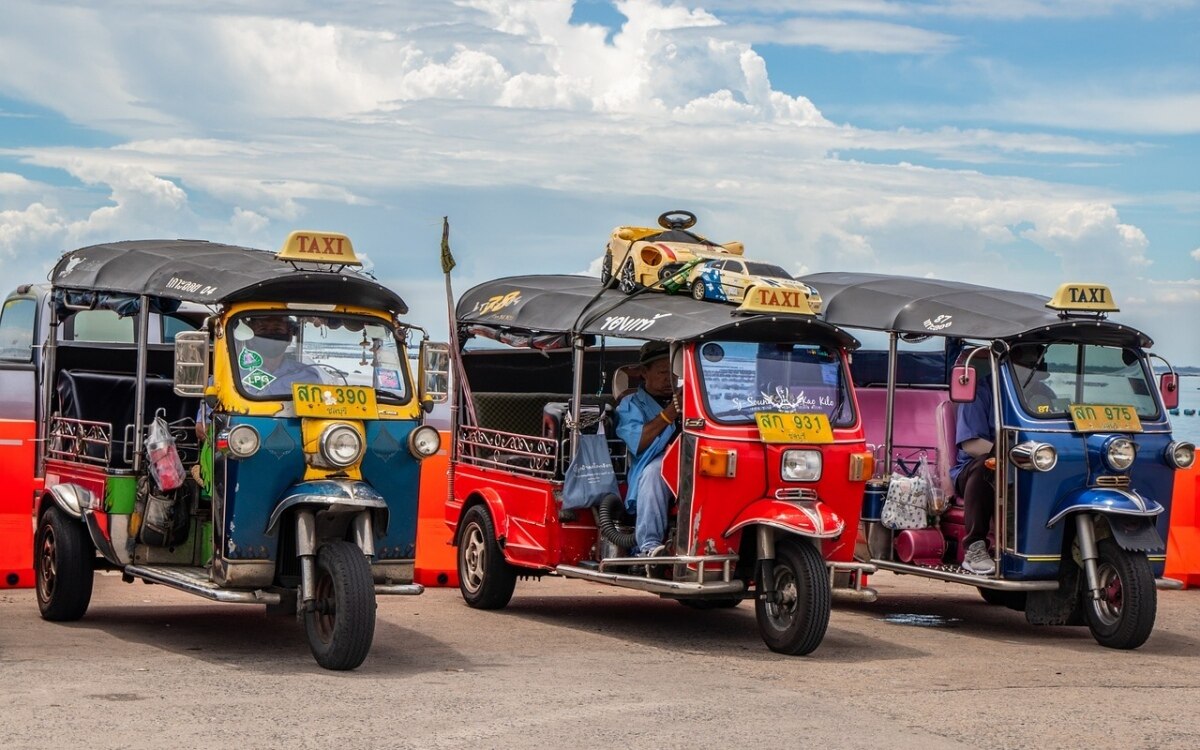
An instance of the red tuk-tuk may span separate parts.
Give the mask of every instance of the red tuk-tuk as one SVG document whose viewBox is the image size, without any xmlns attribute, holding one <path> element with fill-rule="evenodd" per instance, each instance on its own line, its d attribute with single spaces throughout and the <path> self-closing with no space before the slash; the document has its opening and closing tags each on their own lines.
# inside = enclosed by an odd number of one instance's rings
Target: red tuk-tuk
<svg viewBox="0 0 1200 750">
<path fill-rule="evenodd" d="M 455 316 L 462 347 L 456 353 L 455 434 L 446 518 L 456 544 L 461 593 L 472 608 L 495 609 L 508 605 L 518 577 L 562 576 L 650 592 L 699 609 L 737 605 L 742 599 L 755 598 L 758 627 L 769 649 L 788 654 L 808 654 L 820 644 L 829 620 L 832 577 L 859 579 L 874 566 L 853 562 L 853 551 L 861 494 L 872 469 L 847 368 L 847 352 L 858 345 L 854 337 L 814 316 L 804 298 L 765 294 L 738 307 L 655 293 L 625 295 L 588 277 L 547 275 L 504 278 L 477 286 L 461 296 Z M 680 399 L 676 432 L 662 455 L 661 475 L 672 496 L 663 548 L 653 557 L 632 555 L 634 521 L 620 496 L 627 494 L 626 472 L 636 458 L 620 438 L 616 402 L 639 376 L 637 344 L 650 341 L 664 344 Z M 564 509 L 564 482 L 583 437 L 602 426 L 620 490 L 593 507 Z M 478 348 L 483 338 L 504 345 Z"/>
</svg>

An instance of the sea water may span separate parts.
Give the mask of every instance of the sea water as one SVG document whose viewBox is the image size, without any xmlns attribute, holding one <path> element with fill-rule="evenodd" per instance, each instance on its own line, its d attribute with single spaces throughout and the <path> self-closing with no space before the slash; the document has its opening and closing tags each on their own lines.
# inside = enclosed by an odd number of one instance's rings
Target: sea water
<svg viewBox="0 0 1200 750">
<path fill-rule="evenodd" d="M 1180 382 L 1180 397 L 1179 414 L 1170 416 L 1172 426 L 1173 438 L 1180 440 L 1187 440 L 1195 444 L 1200 444 L 1200 377 L 1181 377 Z M 1196 414 L 1187 417 L 1183 412 L 1190 409 L 1196 410 Z"/>
</svg>

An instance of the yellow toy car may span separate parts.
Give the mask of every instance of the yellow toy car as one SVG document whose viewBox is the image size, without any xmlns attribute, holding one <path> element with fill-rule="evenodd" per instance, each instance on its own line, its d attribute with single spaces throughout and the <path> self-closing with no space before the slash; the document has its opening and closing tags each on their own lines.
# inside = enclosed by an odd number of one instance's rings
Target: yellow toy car
<svg viewBox="0 0 1200 750">
<path fill-rule="evenodd" d="M 658 219 L 659 228 L 625 226 L 614 229 L 606 249 L 601 272 L 602 283 L 608 285 L 616 275 L 617 287 L 627 295 L 646 287 L 664 288 L 659 283 L 677 275 L 676 283 L 666 287 L 669 292 L 681 286 L 685 278 L 681 273 L 689 263 L 710 259 L 742 255 L 744 248 L 741 242 L 718 244 L 688 230 L 696 224 L 697 218 L 692 212 L 676 210 L 663 213 Z"/>
</svg>

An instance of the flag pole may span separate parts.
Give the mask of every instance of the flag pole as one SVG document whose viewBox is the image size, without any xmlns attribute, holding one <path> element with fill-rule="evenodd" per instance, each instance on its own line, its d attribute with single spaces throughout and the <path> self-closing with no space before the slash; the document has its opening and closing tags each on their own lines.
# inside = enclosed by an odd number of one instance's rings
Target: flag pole
<svg viewBox="0 0 1200 750">
<path fill-rule="evenodd" d="M 460 394 L 466 407 L 465 420 L 468 424 L 476 424 L 473 401 L 462 360 L 456 320 L 454 298 L 450 273 L 456 264 L 450 249 L 448 216 L 443 216 L 443 222 L 441 244 L 441 266 L 444 274 L 448 316 L 450 358 L 452 363 L 455 387 L 450 395 L 450 453 L 451 465 L 447 485 L 448 497 L 453 500 L 454 461 L 458 458 L 458 430 L 460 423 Z"/>
</svg>

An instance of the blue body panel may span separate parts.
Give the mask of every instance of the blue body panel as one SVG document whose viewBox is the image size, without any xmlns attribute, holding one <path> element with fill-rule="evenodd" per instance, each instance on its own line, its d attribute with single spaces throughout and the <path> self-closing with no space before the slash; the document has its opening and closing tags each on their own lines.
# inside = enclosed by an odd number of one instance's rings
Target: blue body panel
<svg viewBox="0 0 1200 750">
<path fill-rule="evenodd" d="M 407 446 L 408 436 L 419 424 L 409 421 L 374 421 L 366 423 L 367 445 L 362 465 L 363 480 L 385 497 L 389 508 L 389 523 L 385 537 L 376 537 L 376 560 L 414 559 L 415 551 L 420 464 L 412 455 Z"/>
</svg>

